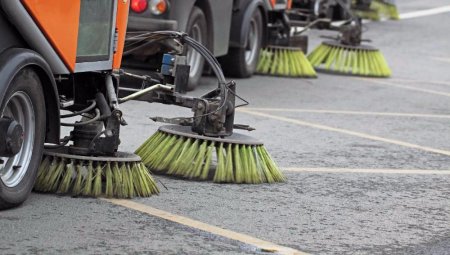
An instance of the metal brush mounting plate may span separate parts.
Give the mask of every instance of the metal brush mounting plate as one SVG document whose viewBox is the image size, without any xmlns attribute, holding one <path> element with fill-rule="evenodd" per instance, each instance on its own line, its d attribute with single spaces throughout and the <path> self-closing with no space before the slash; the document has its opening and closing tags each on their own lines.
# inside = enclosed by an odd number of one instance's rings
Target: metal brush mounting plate
<svg viewBox="0 0 450 255">
<path fill-rule="evenodd" d="M 221 138 L 222 137 L 211 137 L 200 135 L 192 131 L 190 126 L 168 125 L 159 127 L 159 131 L 179 136 L 197 139 L 217 142 L 234 144 L 247 145 L 252 145 L 256 146 L 263 145 L 261 141 L 249 136 L 237 133 L 234 133 L 230 136 L 225 137 Z"/>
<path fill-rule="evenodd" d="M 322 44 L 333 47 L 345 48 L 346 49 L 353 50 L 357 50 L 374 51 L 378 51 L 378 49 L 372 46 L 362 44 L 354 46 L 352 45 L 347 45 L 343 44 L 338 41 L 323 41 Z"/>
<path fill-rule="evenodd" d="M 304 50 L 300 47 L 288 46 L 282 46 L 272 45 L 268 45 L 270 46 L 265 47 L 270 50 L 270 49 L 279 50 L 298 51 L 302 51 Z"/>
<path fill-rule="evenodd" d="M 67 146 L 56 149 L 47 149 L 44 151 L 44 155 L 63 158 L 75 160 L 91 161 L 112 162 L 140 162 L 141 158 L 137 155 L 132 153 L 124 152 L 117 152 L 117 156 L 116 157 L 104 156 L 86 156 L 71 154 L 69 152 L 69 148 L 70 147 Z"/>
</svg>

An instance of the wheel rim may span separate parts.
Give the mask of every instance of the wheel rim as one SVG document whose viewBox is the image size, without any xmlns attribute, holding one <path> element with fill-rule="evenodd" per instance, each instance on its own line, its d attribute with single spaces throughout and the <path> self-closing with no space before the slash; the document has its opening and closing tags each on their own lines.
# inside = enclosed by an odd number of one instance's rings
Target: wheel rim
<svg viewBox="0 0 450 255">
<path fill-rule="evenodd" d="M 187 56 L 186 54 L 187 61 L 190 66 L 190 77 L 192 77 L 199 72 L 200 65 L 202 56 L 196 51 L 191 47 L 189 47 L 187 51 Z M 189 35 L 195 40 L 199 42 L 204 46 L 204 42 L 201 29 L 198 23 L 195 23 L 191 28 Z"/>
<path fill-rule="evenodd" d="M 20 150 L 14 157 L 4 157 L 0 158 L 3 162 L 0 166 L 0 176 L 3 183 L 9 187 L 14 187 L 18 185 L 26 173 L 31 159 L 34 144 L 35 128 L 35 121 L 33 104 L 29 96 L 24 91 L 17 91 L 8 100 L 4 109 L 1 115 L 3 117 L 8 117 L 13 119 L 21 125 L 23 129 L 23 142 Z"/>
<path fill-rule="evenodd" d="M 258 24 L 256 20 L 253 18 L 250 23 L 250 30 L 248 36 L 245 53 L 245 60 L 247 65 L 251 65 L 256 58 L 257 54 L 258 54 L 259 34 L 260 32 L 258 28 Z"/>
</svg>

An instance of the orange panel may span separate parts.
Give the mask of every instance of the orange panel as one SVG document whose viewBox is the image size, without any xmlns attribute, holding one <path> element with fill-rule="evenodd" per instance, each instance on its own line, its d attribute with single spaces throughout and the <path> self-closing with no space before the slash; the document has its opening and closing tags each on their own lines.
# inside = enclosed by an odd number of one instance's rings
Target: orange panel
<svg viewBox="0 0 450 255">
<path fill-rule="evenodd" d="M 45 35 L 69 69 L 73 72 L 75 68 L 76 60 L 77 45 L 80 10 L 80 0 L 22 0 L 25 6 Z"/>
<path fill-rule="evenodd" d="M 116 23 L 116 29 L 118 33 L 117 51 L 114 55 L 113 69 L 119 69 L 121 65 L 122 58 L 124 47 L 125 38 L 126 34 L 128 18 L 129 6 L 129 2 L 131 1 L 125 0 L 119 0 L 118 3 L 118 9 Z"/>
</svg>

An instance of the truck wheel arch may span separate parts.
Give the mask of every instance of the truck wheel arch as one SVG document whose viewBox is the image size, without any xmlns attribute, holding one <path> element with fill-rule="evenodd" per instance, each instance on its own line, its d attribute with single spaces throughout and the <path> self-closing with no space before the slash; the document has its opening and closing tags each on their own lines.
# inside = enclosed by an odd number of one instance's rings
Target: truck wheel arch
<svg viewBox="0 0 450 255">
<path fill-rule="evenodd" d="M 171 18 L 177 20 L 178 24 L 178 29 L 181 31 L 187 31 L 187 25 L 189 18 L 190 13 L 191 13 L 194 6 L 198 7 L 202 10 L 205 15 L 208 24 L 213 24 L 211 4 L 209 0 L 204 1 L 186 0 L 176 0 L 178 1 L 173 1 L 172 5 L 172 9 Z M 214 39 L 214 31 L 213 26 L 209 25 L 207 33 L 208 37 L 207 38 L 208 45 L 206 45 L 209 50 L 213 51 Z"/>
<path fill-rule="evenodd" d="M 245 45 L 245 41 L 250 28 L 250 21 L 252 17 L 253 12 L 256 10 L 260 11 L 263 20 L 263 24 L 267 24 L 268 18 L 266 9 L 263 0 L 257 0 L 253 1 L 242 1 L 237 11 L 233 12 L 232 22 L 230 34 L 230 47 L 242 47 Z M 267 42 L 267 30 L 266 26 L 263 26 L 263 36 L 262 47 L 266 46 Z M 238 30 L 232 28 L 242 28 Z"/>
<path fill-rule="evenodd" d="M 37 53 L 29 49 L 15 48 L 11 48 L 0 53 L 0 105 L 2 104 L 8 87 L 4 84 L 9 84 L 18 71 L 26 67 L 30 67 L 37 73 L 40 78 L 45 99 L 46 113 L 47 120 L 46 127 L 46 142 L 53 143 L 59 143 L 60 133 L 59 103 L 57 87 L 51 69 L 45 60 Z"/>
<path fill-rule="evenodd" d="M 207 24 L 210 24 L 210 25 L 207 26 L 207 45 L 204 45 L 212 52 L 214 52 L 213 46 L 214 44 L 214 36 L 215 34 L 213 26 L 211 24 L 213 24 L 212 13 L 210 1 L 196 1 L 195 6 L 199 7 L 203 12 L 206 18 Z"/>
</svg>

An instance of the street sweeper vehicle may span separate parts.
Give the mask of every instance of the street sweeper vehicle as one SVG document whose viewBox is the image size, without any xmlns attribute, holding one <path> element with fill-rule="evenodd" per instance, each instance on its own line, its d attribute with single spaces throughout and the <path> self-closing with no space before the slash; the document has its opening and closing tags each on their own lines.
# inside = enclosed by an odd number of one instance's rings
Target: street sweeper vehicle
<svg viewBox="0 0 450 255">
<path fill-rule="evenodd" d="M 234 132 L 235 128 L 251 130 L 249 126 L 234 124 L 235 104 L 240 99 L 234 81 L 226 81 L 219 64 L 210 51 L 184 33 L 167 31 L 146 33 L 135 36 L 135 42 L 148 43 L 160 40 L 172 41 L 180 50 L 164 55 L 161 65 L 161 72 L 154 77 L 135 75 L 120 70 L 122 55 L 124 51 L 127 21 L 130 1 L 125 0 L 1 0 L 0 5 L 0 30 L 2 34 L 0 47 L 0 209 L 14 207 L 24 202 L 33 188 L 39 192 L 49 192 L 77 196 L 130 198 L 135 196 L 146 197 L 160 192 L 150 172 L 159 173 L 197 180 L 212 180 L 216 182 L 249 183 L 279 182 L 285 179 L 267 152 L 262 143 L 248 136 Z M 193 117 L 171 119 L 156 116 L 154 120 L 172 124 L 163 126 L 134 153 L 119 152 L 121 126 L 127 126 L 120 105 L 131 100 L 137 100 L 176 105 L 192 109 Z M 188 45 L 196 50 L 206 59 L 217 79 L 217 88 L 198 98 L 185 96 L 190 68 L 182 54 L 184 45 Z M 144 83 L 141 89 L 129 88 L 119 83 L 119 77 L 125 75 L 140 78 Z M 70 134 L 61 138 L 61 125 L 71 129 Z M 138 46 L 129 43 L 126 50 Z"/>
</svg>

